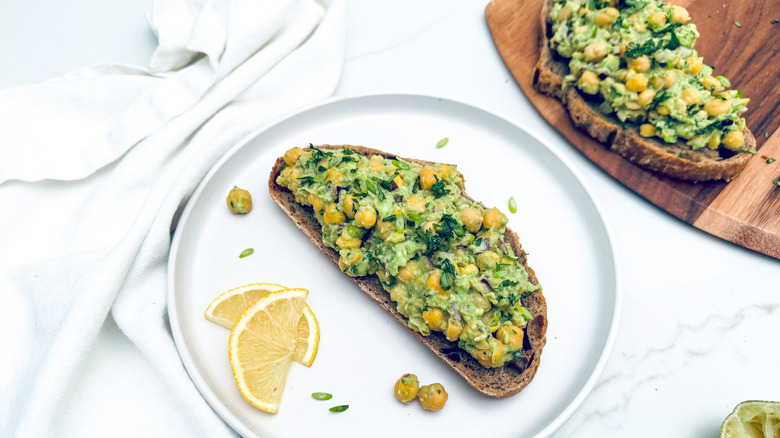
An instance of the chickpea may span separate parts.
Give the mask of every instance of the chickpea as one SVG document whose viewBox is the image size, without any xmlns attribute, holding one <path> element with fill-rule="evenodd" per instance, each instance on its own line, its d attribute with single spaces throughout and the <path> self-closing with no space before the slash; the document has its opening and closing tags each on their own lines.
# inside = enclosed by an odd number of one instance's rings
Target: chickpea
<svg viewBox="0 0 780 438">
<path fill-rule="evenodd" d="M 339 266 L 344 272 L 348 268 L 358 263 L 362 257 L 362 252 L 358 250 L 359 251 L 351 251 L 345 254 L 342 254 L 339 259 Z"/>
<path fill-rule="evenodd" d="M 426 202 L 424 198 L 414 195 L 405 200 L 410 211 L 417 213 L 421 213 L 425 211 Z"/>
<path fill-rule="evenodd" d="M 564 5 L 558 13 L 557 20 L 562 21 L 567 20 L 571 17 L 572 13 L 571 9 L 568 5 Z"/>
<path fill-rule="evenodd" d="M 600 27 L 606 27 L 614 23 L 620 15 L 619 11 L 615 8 L 611 7 L 608 7 L 603 9 L 599 12 L 595 18 L 595 23 Z"/>
<path fill-rule="evenodd" d="M 383 165 L 384 159 L 382 156 L 378 155 L 373 155 L 369 160 L 370 167 L 372 171 L 372 172 L 379 173 L 385 170 L 386 170 L 385 166 Z"/>
<path fill-rule="evenodd" d="M 311 205 L 314 210 L 318 212 L 322 212 L 324 208 L 324 205 L 322 201 L 317 194 L 313 193 L 308 194 L 308 199 L 309 205 Z"/>
<path fill-rule="evenodd" d="M 686 60 L 688 64 L 688 71 L 692 74 L 698 74 L 702 71 L 703 65 L 703 57 L 688 57 Z"/>
<path fill-rule="evenodd" d="M 743 132 L 739 131 L 731 131 L 724 136 L 722 140 L 723 145 L 732 150 L 736 150 L 744 145 L 745 140 Z"/>
<path fill-rule="evenodd" d="M 477 256 L 477 264 L 481 270 L 485 270 L 489 269 L 497 264 L 500 260 L 500 256 L 492 251 L 484 251 Z"/>
<path fill-rule="evenodd" d="M 323 217 L 324 222 L 328 225 L 335 224 L 342 224 L 345 220 L 345 215 L 343 211 L 338 210 L 338 204 L 332 202 L 325 210 Z"/>
<path fill-rule="evenodd" d="M 376 221 L 375 227 L 376 233 L 381 239 L 386 240 L 396 231 L 394 221 L 383 221 L 380 219 Z"/>
<path fill-rule="evenodd" d="M 390 298 L 400 306 L 405 305 L 408 297 L 407 291 L 403 287 L 399 286 L 394 286 L 390 291 Z"/>
<path fill-rule="evenodd" d="M 669 115 L 671 112 L 668 107 L 664 106 L 659 106 L 656 110 L 659 114 L 664 115 Z"/>
<path fill-rule="evenodd" d="M 430 190 L 432 186 L 436 183 L 437 179 L 435 172 L 433 168 L 429 166 L 424 166 L 419 175 L 420 187 L 424 190 Z"/>
<path fill-rule="evenodd" d="M 488 300 L 478 292 L 473 294 L 472 301 L 476 307 L 481 309 L 485 311 L 489 310 L 492 306 L 489 300 Z"/>
<path fill-rule="evenodd" d="M 638 73 L 628 80 L 626 84 L 626 88 L 630 91 L 637 92 L 641 92 L 645 90 L 648 82 L 647 78 L 643 73 Z"/>
<path fill-rule="evenodd" d="M 426 385 L 420 388 L 418 395 L 418 398 L 422 406 L 426 410 L 437 411 L 443 408 L 448 398 L 448 394 L 440 383 L 435 383 L 430 385 Z"/>
<path fill-rule="evenodd" d="M 345 215 L 351 219 L 354 218 L 358 208 L 358 204 L 355 198 L 352 194 L 347 194 L 344 198 L 342 202 L 342 207 Z"/>
<path fill-rule="evenodd" d="M 606 56 L 607 52 L 607 48 L 606 44 L 602 41 L 593 41 L 584 48 L 584 52 L 585 60 L 589 62 L 599 62 Z"/>
<path fill-rule="evenodd" d="M 628 68 L 637 72 L 642 73 L 646 72 L 650 69 L 651 65 L 650 59 L 647 55 L 643 55 L 639 57 L 629 60 L 627 64 Z"/>
<path fill-rule="evenodd" d="M 394 392 L 397 399 L 404 403 L 409 403 L 417 397 L 419 390 L 419 382 L 416 375 L 407 373 L 402 376 L 394 385 Z"/>
<path fill-rule="evenodd" d="M 639 130 L 640 136 L 645 137 L 651 137 L 655 135 L 656 131 L 656 129 L 654 125 L 645 123 L 645 124 L 640 125 L 640 129 Z"/>
<path fill-rule="evenodd" d="M 289 166 L 293 166 L 297 162 L 298 158 L 302 155 L 303 151 L 300 147 L 294 147 L 285 152 L 283 159 L 285 163 Z"/>
<path fill-rule="evenodd" d="M 327 170 L 325 180 L 331 182 L 332 184 L 336 184 L 340 182 L 342 177 L 342 175 L 340 171 L 334 168 L 332 168 Z"/>
<path fill-rule="evenodd" d="M 338 248 L 345 249 L 352 249 L 359 248 L 362 244 L 361 238 L 354 235 L 349 232 L 349 226 L 343 230 L 341 234 L 336 240 L 336 244 Z"/>
<path fill-rule="evenodd" d="M 590 71 L 584 71 L 580 77 L 577 84 L 580 89 L 585 93 L 593 95 L 597 94 L 599 90 L 600 80 L 596 74 Z"/>
<path fill-rule="evenodd" d="M 438 269 L 431 272 L 426 281 L 426 285 L 428 289 L 440 293 L 444 293 L 449 292 L 449 290 L 445 291 L 442 286 L 440 281 L 441 279 L 442 272 Z"/>
<path fill-rule="evenodd" d="M 450 319 L 448 322 L 445 332 L 446 339 L 452 342 L 457 341 L 461 332 L 463 328 L 461 323 Z"/>
<path fill-rule="evenodd" d="M 252 208 L 252 203 L 251 194 L 247 191 L 236 186 L 234 186 L 229 192 L 226 201 L 230 212 L 234 214 L 245 214 L 250 212 Z"/>
<path fill-rule="evenodd" d="M 444 314 L 441 308 L 435 307 L 424 311 L 423 310 L 422 315 L 423 319 L 431 330 L 435 330 L 440 331 L 443 329 L 444 318 Z"/>
<path fill-rule="evenodd" d="M 481 228 L 483 223 L 483 217 L 476 208 L 467 207 L 460 210 L 461 216 L 461 220 L 468 232 L 474 233 L 478 232 Z"/>
<path fill-rule="evenodd" d="M 704 104 L 704 109 L 709 116 L 716 116 L 724 114 L 728 112 L 731 108 L 731 101 L 723 100 L 719 98 L 715 98 L 715 99 L 711 101 Z"/>
<path fill-rule="evenodd" d="M 642 107 L 647 107 L 652 101 L 656 93 L 650 89 L 646 89 L 640 93 L 637 99 L 637 103 Z"/>
<path fill-rule="evenodd" d="M 659 26 L 666 24 L 666 15 L 663 11 L 660 11 L 653 13 L 650 18 L 650 21 Z"/>
<path fill-rule="evenodd" d="M 464 275 L 469 275 L 478 273 L 479 271 L 478 267 L 474 264 L 469 264 L 460 269 L 460 273 Z"/>
<path fill-rule="evenodd" d="M 674 71 L 668 70 L 665 77 L 663 81 L 663 84 L 664 88 L 669 88 L 673 85 L 674 85 L 676 79 L 676 75 Z"/>
<path fill-rule="evenodd" d="M 360 206 L 355 214 L 354 221 L 357 226 L 364 228 L 371 228 L 376 224 L 377 220 L 377 213 L 375 209 L 371 206 Z"/>
<path fill-rule="evenodd" d="M 701 103 L 701 96 L 699 90 L 693 87 L 690 87 L 683 90 L 682 95 L 682 100 L 689 106 L 695 105 Z"/>
<path fill-rule="evenodd" d="M 672 21 L 683 24 L 687 23 L 690 19 L 690 16 L 687 10 L 683 7 L 675 5 L 676 6 L 672 6 Z"/>
<path fill-rule="evenodd" d="M 443 180 L 449 177 L 452 172 L 452 169 L 447 165 L 446 164 L 442 164 L 438 171 L 435 171 L 436 176 L 441 180 Z"/>
<path fill-rule="evenodd" d="M 498 329 L 496 333 L 496 338 L 505 345 L 509 347 L 513 351 L 522 350 L 524 334 L 522 329 L 517 326 L 510 325 L 508 326 L 503 326 Z"/>
<path fill-rule="evenodd" d="M 477 359 L 484 367 L 489 368 L 493 367 L 500 360 L 503 353 L 503 344 L 499 341 L 495 339 L 495 344 L 492 348 L 487 348 L 478 350 L 477 355 Z"/>
<path fill-rule="evenodd" d="M 506 225 L 508 221 L 506 215 L 496 208 L 491 208 L 484 213 L 483 226 L 490 229 L 495 228 L 500 228 Z"/>
<path fill-rule="evenodd" d="M 706 76 L 701 79 L 701 83 L 705 89 L 713 93 L 721 91 L 723 87 L 720 81 L 710 75 L 711 76 Z"/>
<path fill-rule="evenodd" d="M 416 270 L 416 263 L 413 261 L 409 261 L 406 265 L 399 269 L 397 276 L 397 279 L 403 282 L 408 282 L 412 280 L 415 276 Z"/>
</svg>

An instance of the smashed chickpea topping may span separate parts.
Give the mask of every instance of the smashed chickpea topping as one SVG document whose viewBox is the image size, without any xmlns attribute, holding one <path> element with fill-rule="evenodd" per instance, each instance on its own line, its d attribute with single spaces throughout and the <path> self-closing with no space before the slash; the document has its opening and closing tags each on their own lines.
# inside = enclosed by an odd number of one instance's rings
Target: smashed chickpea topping
<svg viewBox="0 0 780 438">
<path fill-rule="evenodd" d="M 462 179 L 455 168 L 444 164 L 423 165 L 398 158 L 386 158 L 378 155 L 366 156 L 347 149 L 310 149 L 292 148 L 284 156 L 285 165 L 275 181 L 293 193 L 297 202 L 311 207 L 322 228 L 323 242 L 338 251 L 340 268 L 350 276 L 377 275 L 401 314 L 407 318 L 409 327 L 428 337 L 435 330 L 472 355 L 485 367 L 500 367 L 521 353 L 524 342 L 524 328 L 533 315 L 522 304 L 522 298 L 540 287 L 529 280 L 529 274 L 505 239 L 507 217 L 496 208 L 488 209 L 462 195 Z"/>
<path fill-rule="evenodd" d="M 564 87 L 573 85 L 589 100 L 600 104 L 599 109 L 606 114 L 613 114 L 618 120 L 636 125 L 641 136 L 657 138 L 668 143 L 684 142 L 694 150 L 705 148 L 741 151 L 745 144 L 745 121 L 740 115 L 745 112 L 749 99 L 742 98 L 742 91 L 729 90 L 730 82 L 724 76 L 713 76 L 714 67 L 705 64 L 694 48 L 699 33 L 685 8 L 658 0 L 556 0 L 551 12 L 553 36 L 550 40 L 550 49 L 568 60 L 570 73 L 564 78 Z"/>
</svg>

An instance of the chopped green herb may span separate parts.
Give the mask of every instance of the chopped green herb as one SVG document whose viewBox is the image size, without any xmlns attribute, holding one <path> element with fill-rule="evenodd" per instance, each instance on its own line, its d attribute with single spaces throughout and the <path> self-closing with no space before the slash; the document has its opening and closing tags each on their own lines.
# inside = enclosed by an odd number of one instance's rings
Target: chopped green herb
<svg viewBox="0 0 780 438">
<path fill-rule="evenodd" d="M 316 392 L 311 394 L 314 399 L 319 400 L 328 400 L 332 398 L 332 395 L 328 393 L 320 392 Z"/>
<path fill-rule="evenodd" d="M 773 185 L 777 185 L 780 186 L 780 182 L 776 177 L 772 182 Z"/>
<path fill-rule="evenodd" d="M 684 158 L 684 156 L 683 152 L 680 152 L 678 155 L 679 158 Z"/>
<path fill-rule="evenodd" d="M 349 407 L 349 405 L 338 405 L 340 406 L 336 406 L 329 408 L 329 411 L 334 412 L 342 412 L 346 411 Z"/>
<path fill-rule="evenodd" d="M 438 148 L 441 148 L 447 145 L 449 141 L 449 139 L 450 138 L 446 137 L 442 139 L 436 144 L 437 149 Z"/>
<path fill-rule="evenodd" d="M 440 180 L 439 180 L 431 186 L 431 190 L 433 194 L 436 198 L 439 198 L 449 193 L 451 191 L 450 190 L 446 188 L 446 185 L 444 181 Z"/>
<path fill-rule="evenodd" d="M 767 164 L 770 164 L 776 161 L 776 159 L 771 157 L 766 160 Z"/>
<path fill-rule="evenodd" d="M 739 28 L 743 27 L 742 26 L 742 24 L 740 22 L 736 21 L 734 21 L 734 24 Z"/>
<path fill-rule="evenodd" d="M 248 248 L 246 249 L 240 253 L 239 258 L 243 258 L 253 254 L 254 250 L 253 248 Z"/>
<path fill-rule="evenodd" d="M 747 152 L 752 154 L 754 155 L 758 152 L 755 149 L 751 148 L 744 147 L 740 149 L 744 152 Z"/>
<path fill-rule="evenodd" d="M 780 22 L 780 20 L 776 19 L 773 19 L 769 22 L 772 24 L 778 24 L 776 23 Z"/>
<path fill-rule="evenodd" d="M 517 212 L 517 204 L 515 199 L 513 196 L 509 198 L 508 206 L 511 213 L 513 213 L 513 214 Z"/>
</svg>

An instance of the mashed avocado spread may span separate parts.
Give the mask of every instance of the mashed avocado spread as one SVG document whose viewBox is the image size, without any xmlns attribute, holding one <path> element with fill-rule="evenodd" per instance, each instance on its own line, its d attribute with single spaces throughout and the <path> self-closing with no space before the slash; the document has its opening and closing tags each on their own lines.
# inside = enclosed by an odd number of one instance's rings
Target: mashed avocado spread
<svg viewBox="0 0 780 438">
<path fill-rule="evenodd" d="M 462 179 L 456 170 L 444 164 L 422 165 L 400 159 L 390 159 L 377 155 L 368 157 L 345 148 L 328 150 L 311 147 L 306 150 L 295 147 L 284 155 L 285 165 L 275 181 L 293 192 L 297 202 L 312 207 L 321 226 L 324 243 L 339 252 L 341 269 L 350 276 L 377 275 L 411 328 L 426 336 L 437 330 L 472 355 L 485 367 L 498 367 L 510 360 L 523 349 L 525 326 L 532 316 L 522 305 L 521 297 L 540 288 L 529 281 L 528 273 L 504 238 L 508 218 L 497 209 L 487 209 L 461 195 Z"/>
<path fill-rule="evenodd" d="M 700 34 L 683 7 L 656 0 L 556 0 L 551 12 L 553 36 L 550 40 L 550 48 L 569 61 L 569 73 L 564 80 L 564 87 L 574 84 L 581 92 L 601 102 L 599 109 L 606 114 L 614 114 L 620 121 L 638 124 L 640 136 L 657 137 L 668 143 L 684 142 L 694 150 L 706 147 L 713 149 L 723 148 L 733 151 L 743 151 L 745 120 L 739 116 L 745 111 L 749 99 L 742 98 L 742 91 L 728 90 L 730 82 L 724 76 L 713 76 L 714 67 L 706 65 L 693 47 Z"/>
</svg>

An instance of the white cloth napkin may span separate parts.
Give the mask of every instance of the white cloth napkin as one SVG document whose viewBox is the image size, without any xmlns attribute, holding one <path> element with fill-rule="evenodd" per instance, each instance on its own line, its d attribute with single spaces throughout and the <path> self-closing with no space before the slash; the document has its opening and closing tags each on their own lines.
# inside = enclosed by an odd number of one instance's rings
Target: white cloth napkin
<svg viewBox="0 0 780 438">
<path fill-rule="evenodd" d="M 108 313 L 161 377 L 179 409 L 170 415 L 184 416 L 193 429 L 181 434 L 224 435 L 232 433 L 203 400 L 185 372 L 170 334 L 166 310 L 166 263 L 176 213 L 211 166 L 237 141 L 281 114 L 331 95 L 339 82 L 345 49 L 345 8 L 342 0 L 156 0 L 149 20 L 160 41 L 148 68 L 119 65 L 92 65 L 45 83 L 0 90 L 0 291 L 5 310 L 0 324 L 0 435 L 38 437 L 68 434 L 59 427 L 68 411 L 63 404 L 76 388 Z"/>
</svg>

